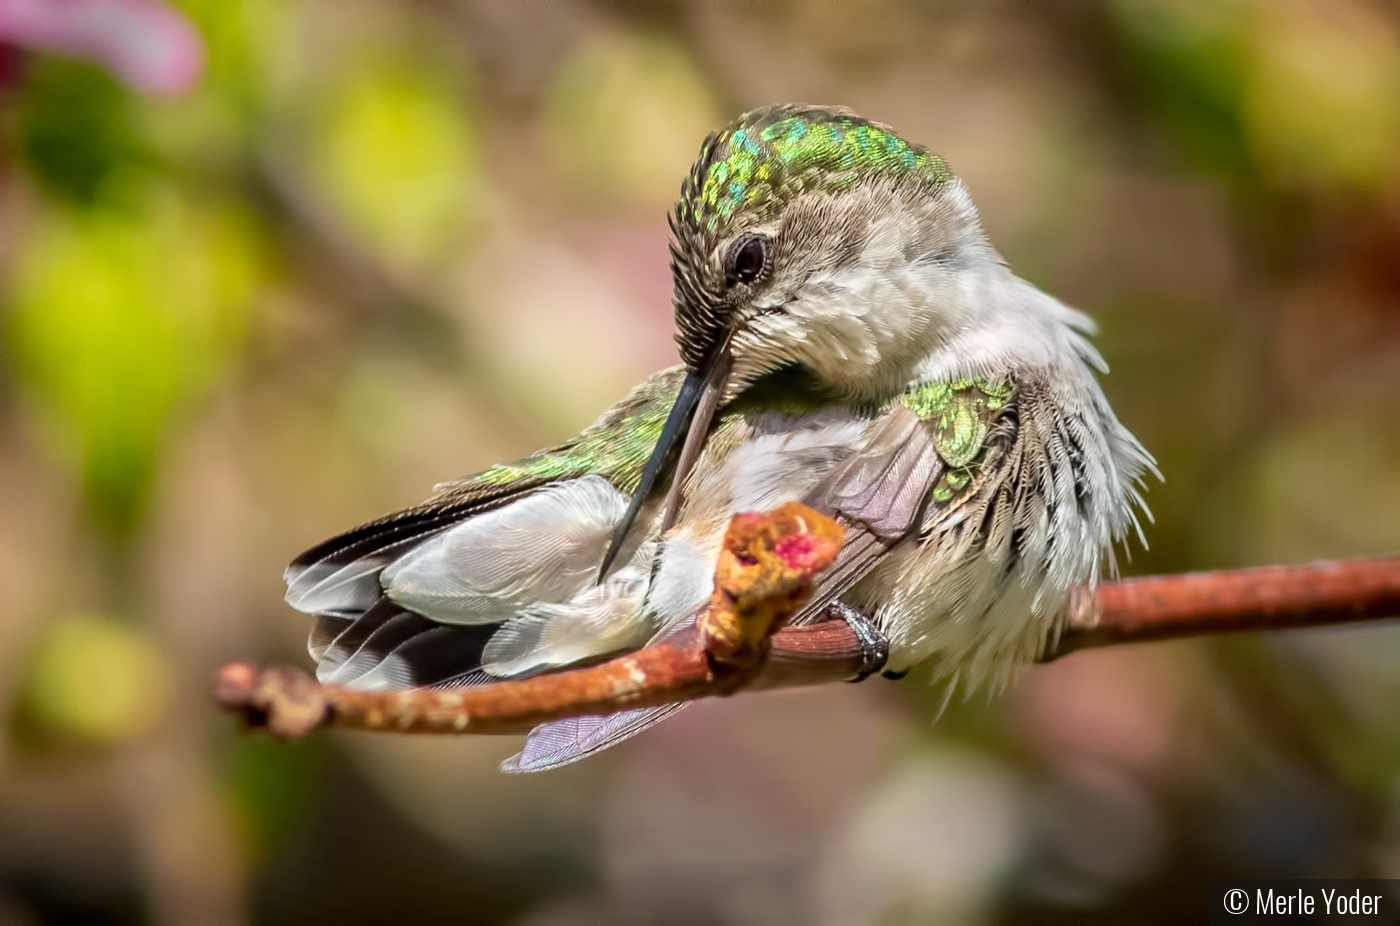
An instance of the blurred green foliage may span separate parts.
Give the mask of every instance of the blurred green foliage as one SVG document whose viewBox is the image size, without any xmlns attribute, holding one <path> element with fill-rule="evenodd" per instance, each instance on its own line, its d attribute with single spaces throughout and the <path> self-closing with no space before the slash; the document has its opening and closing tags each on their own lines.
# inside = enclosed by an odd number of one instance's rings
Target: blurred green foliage
<svg viewBox="0 0 1400 926">
<path fill-rule="evenodd" d="M 1310 188 L 1336 186 L 1376 190 L 1393 178 L 1400 165 L 1393 142 L 1400 124 L 1400 73 L 1393 20 L 1364 3 L 1329 10 L 1318 4 L 1283 4 L 1261 7 L 1238 4 L 1200 4 L 1125 0 L 1110 5 L 1124 41 L 1118 62 L 1130 76 L 1134 95 L 1152 108 L 1159 125 L 1170 133 L 1174 149 L 1187 155 L 1193 163 L 1243 182 Z"/>
<path fill-rule="evenodd" d="M 1238 4 L 1213 5 L 1124 0 L 1110 4 L 1122 45 L 1117 60 L 1128 73 L 1131 94 L 1153 108 L 1157 126 L 1170 133 L 1173 149 L 1190 159 L 1197 166 L 1235 176 L 1244 174 L 1250 166 L 1250 151 L 1244 123 L 1245 76 L 1249 15 L 1247 8 Z"/>
<path fill-rule="evenodd" d="M 130 94 L 96 66 L 46 57 L 33 63 L 28 69 L 18 105 L 21 149 L 38 180 L 56 195 L 86 206 L 94 205 L 114 174 L 150 166 L 154 155 L 133 124 Z"/>
</svg>

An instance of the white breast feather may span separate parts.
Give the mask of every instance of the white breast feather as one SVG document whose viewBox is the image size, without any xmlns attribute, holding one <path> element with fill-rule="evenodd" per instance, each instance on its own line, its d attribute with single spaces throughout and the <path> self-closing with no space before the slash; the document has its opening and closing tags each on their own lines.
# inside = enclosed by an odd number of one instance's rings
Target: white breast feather
<svg viewBox="0 0 1400 926">
<path fill-rule="evenodd" d="M 1005 685 L 1019 666 L 1038 657 L 1057 634 L 1072 587 L 1095 584 L 1113 567 L 1112 546 L 1139 528 L 1137 511 L 1145 510 L 1140 490 L 1143 474 L 1157 472 L 1151 457 L 1115 417 L 1093 373 L 1103 362 L 1079 332 L 1092 328 L 1088 319 L 1007 273 L 974 284 L 988 310 L 981 324 L 958 333 L 919 368 L 921 380 L 946 381 L 968 376 L 1012 377 L 1018 382 L 1018 434 L 998 492 L 981 499 L 958 519 L 941 524 L 921 544 L 897 551 L 852 594 L 852 604 L 869 608 L 891 639 L 890 668 L 898 670 L 932 658 L 938 674 L 963 681 L 968 687 Z M 989 504 L 996 505 L 989 532 L 978 534 Z"/>
</svg>

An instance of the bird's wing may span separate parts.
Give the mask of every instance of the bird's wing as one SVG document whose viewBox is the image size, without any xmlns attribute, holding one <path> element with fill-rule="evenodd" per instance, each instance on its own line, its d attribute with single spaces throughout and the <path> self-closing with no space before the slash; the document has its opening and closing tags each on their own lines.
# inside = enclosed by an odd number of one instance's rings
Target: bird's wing
<svg viewBox="0 0 1400 926">
<path fill-rule="evenodd" d="M 653 707 L 632 709 L 606 715 L 590 715 L 563 719 L 539 725 L 531 731 L 520 752 L 501 763 L 501 771 L 511 773 L 525 773 L 549 770 L 573 763 L 625 741 L 673 715 L 689 702 L 681 702 Z"/>
<path fill-rule="evenodd" d="M 867 575 L 891 547 L 936 530 L 977 494 L 1017 432 L 1014 387 L 979 379 L 917 385 L 886 409 L 862 448 L 837 466 L 803 501 L 811 507 L 836 518 L 846 530 L 846 541 L 835 563 L 819 577 L 812 598 L 789 623 L 797 627 L 822 620 L 826 608 Z"/>
<path fill-rule="evenodd" d="M 891 405 L 874 421 L 861 447 L 831 470 L 803 499 L 804 503 L 837 519 L 846 530 L 846 540 L 836 562 L 819 577 L 811 599 L 790 622 L 795 627 L 824 620 L 826 608 L 864 578 L 893 545 L 933 529 L 977 492 L 1015 434 L 1015 409 L 1010 389 L 994 384 L 970 382 L 919 386 Z M 511 772 L 543 771 L 578 761 L 632 737 L 679 711 L 684 703 L 548 722 L 533 729 L 520 753 L 504 762 L 502 769 Z M 670 629 L 674 634 L 689 620 Z"/>
<path fill-rule="evenodd" d="M 864 446 L 840 463 L 802 500 L 812 508 L 836 518 L 846 531 L 845 543 L 835 563 L 819 576 L 811 599 L 789 622 L 796 627 L 819 620 L 826 608 L 866 575 L 890 548 L 910 533 L 923 511 L 934 484 L 946 468 L 923 421 L 914 411 L 897 404 L 877 420 Z"/>
<path fill-rule="evenodd" d="M 579 583 L 588 582 L 590 567 L 554 569 L 584 563 L 595 569 L 611 534 L 606 525 L 608 507 L 632 490 L 679 387 L 684 370 L 676 367 L 653 376 L 571 442 L 439 487 L 427 502 L 354 528 L 303 553 L 286 570 L 288 604 L 318 616 L 309 643 L 321 680 L 370 687 L 467 684 L 487 680 L 480 667 L 485 644 L 518 603 L 554 593 L 576 572 Z M 394 594 L 386 595 L 386 579 L 396 575 Z"/>
</svg>

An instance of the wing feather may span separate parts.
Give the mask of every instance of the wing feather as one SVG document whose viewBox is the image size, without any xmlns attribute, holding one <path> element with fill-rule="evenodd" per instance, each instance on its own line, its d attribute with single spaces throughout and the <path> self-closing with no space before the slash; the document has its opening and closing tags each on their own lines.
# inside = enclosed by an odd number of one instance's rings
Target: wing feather
<svg viewBox="0 0 1400 926">
<path fill-rule="evenodd" d="M 896 405 L 878 421 L 863 447 L 840 463 L 803 499 L 806 504 L 837 519 L 847 531 L 846 541 L 835 563 L 818 578 L 811 600 L 790 621 L 795 627 L 819 621 L 827 607 L 868 574 L 892 546 L 908 536 L 919 523 L 933 487 L 945 468 L 926 426 L 916 413 Z"/>
<path fill-rule="evenodd" d="M 509 773 L 525 773 L 549 770 L 573 763 L 625 741 L 673 715 L 688 704 L 683 702 L 654 707 L 631 709 L 608 715 L 591 715 L 558 720 L 539 725 L 530 732 L 521 751 L 501 764 L 501 771 Z"/>
<path fill-rule="evenodd" d="M 498 489 L 498 493 L 439 507 L 431 502 L 367 523 L 321 543 L 300 555 L 289 565 L 284 575 L 287 586 L 286 600 L 292 607 L 308 613 L 357 614 L 367 610 L 379 597 L 379 571 L 404 551 L 467 518 L 503 506 L 540 488 L 545 482 L 533 480 Z"/>
<path fill-rule="evenodd" d="M 847 539 L 835 564 L 820 576 L 812 598 L 790 623 L 798 626 L 821 620 L 827 607 L 866 575 L 890 548 L 917 525 L 934 483 L 944 467 L 919 416 L 901 406 L 883 416 L 861 449 L 841 462 L 803 500 L 810 506 L 838 518 L 847 529 Z M 611 715 L 570 718 L 543 724 L 531 731 L 521 752 L 502 764 L 502 771 L 516 773 L 543 771 L 576 762 L 643 732 L 686 706 L 682 703 L 625 711 Z M 667 636 L 694 622 L 691 617 L 667 629 Z"/>
<path fill-rule="evenodd" d="M 481 668 L 482 651 L 492 634 L 518 610 L 512 605 L 499 613 L 468 615 L 469 626 L 446 626 L 389 601 L 383 593 L 384 570 L 411 551 L 471 519 L 518 502 L 548 488 L 594 474 L 610 484 L 608 492 L 628 492 L 634 485 L 685 374 L 684 367 L 673 367 L 647 379 L 572 441 L 437 487 L 433 496 L 422 504 L 379 518 L 318 544 L 297 557 L 286 570 L 287 600 L 295 608 L 317 615 L 307 646 L 319 663 L 317 675 L 384 687 L 476 684 L 489 678 Z M 562 538 L 559 531 L 535 531 L 533 545 L 523 540 L 515 544 L 515 552 L 533 551 L 529 575 L 506 577 L 523 599 L 549 584 L 551 571 L 538 567 L 555 562 L 548 551 L 561 543 L 584 559 L 592 558 L 590 537 Z M 489 581 L 511 549 L 508 536 L 501 545 L 479 544 L 464 553 L 477 556 L 466 564 L 472 577 Z M 440 580 L 462 563 L 461 557 L 444 563 L 430 579 Z M 598 499 L 575 498 L 598 515 Z M 444 616 L 461 618 L 460 609 L 448 609 Z M 485 598 L 502 589 L 487 587 Z"/>
</svg>

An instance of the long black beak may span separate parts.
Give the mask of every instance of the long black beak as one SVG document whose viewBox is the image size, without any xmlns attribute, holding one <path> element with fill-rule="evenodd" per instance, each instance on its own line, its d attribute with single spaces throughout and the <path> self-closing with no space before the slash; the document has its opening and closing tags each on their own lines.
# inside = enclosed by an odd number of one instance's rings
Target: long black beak
<svg viewBox="0 0 1400 926">
<path fill-rule="evenodd" d="M 656 445 L 644 468 L 627 510 L 617 527 L 600 568 L 599 578 L 606 576 L 634 523 L 639 511 L 650 495 L 657 479 L 665 467 L 681 435 L 685 435 L 679 460 L 666 498 L 661 527 L 663 532 L 672 526 L 678 513 L 681 490 L 685 480 L 703 448 L 712 419 L 722 397 L 732 368 L 732 358 L 726 341 L 714 353 L 704 369 L 688 373 L 672 407 Z"/>
</svg>

